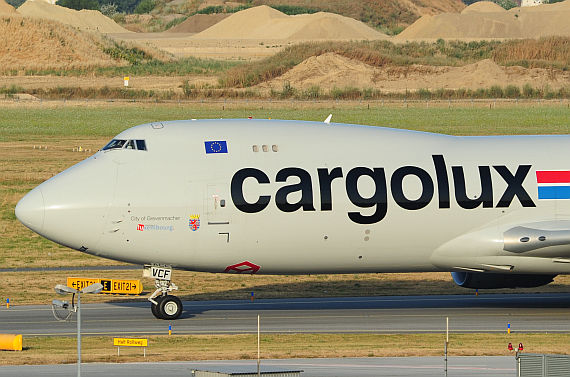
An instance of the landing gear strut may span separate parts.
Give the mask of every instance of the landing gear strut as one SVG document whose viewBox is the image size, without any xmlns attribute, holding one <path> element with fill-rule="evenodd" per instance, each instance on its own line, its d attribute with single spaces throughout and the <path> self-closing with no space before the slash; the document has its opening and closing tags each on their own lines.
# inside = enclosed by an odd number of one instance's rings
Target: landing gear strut
<svg viewBox="0 0 570 377">
<path fill-rule="evenodd" d="M 175 320 L 181 315 L 183 308 L 182 302 L 178 297 L 168 294 L 168 293 L 178 289 L 176 285 L 170 281 L 171 275 L 171 267 L 151 266 L 145 266 L 145 271 L 143 275 L 147 277 L 151 277 L 155 278 L 155 284 L 156 290 L 148 299 L 151 303 L 151 312 L 156 318 L 166 320 Z"/>
</svg>

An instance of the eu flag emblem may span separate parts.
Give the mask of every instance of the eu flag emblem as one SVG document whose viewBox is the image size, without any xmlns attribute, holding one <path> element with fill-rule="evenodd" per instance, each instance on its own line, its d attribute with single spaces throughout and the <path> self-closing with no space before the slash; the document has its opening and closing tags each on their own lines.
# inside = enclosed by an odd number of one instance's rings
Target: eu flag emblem
<svg viewBox="0 0 570 377">
<path fill-rule="evenodd" d="M 206 154 L 227 153 L 228 153 L 227 145 L 227 141 L 205 141 L 205 148 Z"/>
</svg>

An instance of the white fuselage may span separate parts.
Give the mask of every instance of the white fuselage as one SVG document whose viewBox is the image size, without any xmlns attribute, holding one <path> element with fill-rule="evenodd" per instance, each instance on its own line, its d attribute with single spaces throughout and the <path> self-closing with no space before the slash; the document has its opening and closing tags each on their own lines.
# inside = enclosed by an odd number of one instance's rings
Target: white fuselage
<svg viewBox="0 0 570 377">
<path fill-rule="evenodd" d="M 537 171 L 563 171 L 569 168 L 569 136 L 523 136 L 459 137 L 376 127 L 308 122 L 304 121 L 246 120 L 177 121 L 142 125 L 123 131 L 115 140 L 145 140 L 146 150 L 120 148 L 99 151 L 90 158 L 43 183 L 22 200 L 16 211 L 19 219 L 31 229 L 56 242 L 94 255 L 140 264 L 162 264 L 190 270 L 220 272 L 238 270 L 271 274 L 317 273 L 447 271 L 456 270 L 554 274 L 570 272 L 570 208 L 570 198 L 538 198 Z M 547 241 L 520 241 L 517 226 L 549 234 Z M 520 251 L 518 243 L 537 246 Z M 559 240 L 549 244 L 551 236 Z"/>
</svg>

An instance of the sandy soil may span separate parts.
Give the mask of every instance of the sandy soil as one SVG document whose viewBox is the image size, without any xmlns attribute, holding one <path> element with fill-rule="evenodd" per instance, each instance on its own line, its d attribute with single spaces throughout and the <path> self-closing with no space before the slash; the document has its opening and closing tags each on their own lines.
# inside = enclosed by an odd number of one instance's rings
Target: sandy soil
<svg viewBox="0 0 570 377">
<path fill-rule="evenodd" d="M 501 67 L 489 59 L 461 67 L 413 65 L 409 67 L 390 66 L 376 67 L 332 53 L 309 58 L 279 77 L 255 87 L 262 92 L 268 92 L 272 89 L 279 91 L 285 82 L 289 82 L 295 89 L 304 90 L 316 85 L 322 90 L 347 87 L 380 89 L 389 92 L 403 92 L 407 90 L 431 89 L 469 89 L 488 88 L 494 85 L 502 86 L 515 85 L 521 88 L 527 83 L 536 88 L 541 88 L 546 85 L 555 90 L 568 85 L 570 81 L 570 72 L 542 69 L 528 69 L 521 67 Z M 25 89 L 66 87 L 97 88 L 105 87 L 116 88 L 123 88 L 123 77 L 70 77 L 48 76 L 0 76 L 0 87 L 20 86 Z M 162 91 L 173 90 L 177 92 L 183 91 L 180 87 L 185 80 L 198 87 L 210 86 L 215 87 L 218 83 L 217 76 L 139 77 L 130 75 L 129 88 Z"/>
<path fill-rule="evenodd" d="M 204 58 L 253 60 L 271 56 L 289 44 L 316 40 L 383 39 L 388 37 L 353 19 L 322 12 L 310 15 L 289 16 L 266 6 L 259 6 L 233 14 L 203 31 L 197 34 L 177 33 L 135 33 L 111 34 L 116 38 L 129 41 L 135 41 L 164 50 L 178 57 L 195 56 Z M 532 38 L 547 35 L 570 35 L 570 0 L 564 2 L 534 7 L 514 8 L 508 11 L 491 2 L 479 2 L 466 7 L 461 13 L 444 13 L 436 15 L 426 14 L 396 37 L 390 39 L 395 42 L 405 42 L 409 40 L 424 40 L 431 41 L 439 38 L 469 41 L 485 39 Z"/>
<path fill-rule="evenodd" d="M 123 77 L 72 77 L 50 76 L 0 76 L 0 87 L 6 86 L 7 87 L 14 85 L 27 89 L 42 88 L 44 89 L 62 87 L 95 88 L 109 87 L 110 88 L 124 88 Z M 156 90 L 171 90 L 182 92 L 181 85 L 186 79 L 191 84 L 201 87 L 205 85 L 217 85 L 218 81 L 216 76 L 178 76 L 174 77 L 158 76 L 137 77 L 129 74 L 129 88 L 133 89 Z M 124 74 L 128 75 L 128 71 Z"/>
<path fill-rule="evenodd" d="M 443 13 L 435 16 L 427 15 L 422 17 L 394 38 L 397 41 L 421 39 L 477 39 L 508 38 L 537 38 L 542 36 L 557 35 L 570 36 L 570 0 L 559 3 L 548 4 L 532 7 L 521 7 L 513 8 L 508 11 L 487 2 L 474 4 L 464 9 L 461 14 L 453 13 Z"/>
<path fill-rule="evenodd" d="M 6 0 L 0 0 L 0 15 L 11 14 L 17 13 L 14 7 L 9 4 L 4 1 Z"/>
<path fill-rule="evenodd" d="M 185 57 L 192 56 L 201 58 L 205 58 L 229 60 L 254 60 L 272 56 L 283 48 L 294 43 L 281 40 L 273 40 L 263 39 L 255 40 L 251 39 L 247 40 L 229 39 L 213 39 L 205 40 L 190 38 L 195 34 L 189 33 L 126 33 L 108 34 L 113 38 L 129 42 L 134 42 L 163 50 L 177 57 Z"/>
<path fill-rule="evenodd" d="M 15 14 L 9 17 L 4 17 L 0 23 L 0 66 L 2 70 L 45 69 L 63 66 L 67 68 L 77 67 L 118 65 L 118 63 L 110 57 L 102 52 L 99 46 L 101 40 L 98 35 L 81 31 L 69 26 L 51 20 L 28 18 Z"/>
<path fill-rule="evenodd" d="M 83 30 L 96 31 L 102 33 L 119 33 L 128 31 L 120 26 L 112 20 L 98 11 L 92 10 L 83 10 L 79 11 L 56 5 L 53 5 L 41 0 L 28 0 L 18 8 L 18 13 L 28 17 L 47 19 L 57 21 L 77 28 Z"/>
<path fill-rule="evenodd" d="M 308 15 L 288 16 L 267 6 L 254 7 L 231 15 L 200 33 L 130 33 L 97 11 L 76 11 L 48 4 L 40 0 L 28 0 L 18 10 L 32 17 L 46 17 L 73 24 L 79 28 L 104 32 L 116 39 L 156 48 L 178 57 L 194 56 L 204 58 L 250 60 L 265 58 L 273 55 L 285 47 L 300 42 L 329 39 L 337 40 L 358 39 L 383 39 L 388 37 L 357 20 L 324 12 Z M 280 88 L 285 80 L 300 88 L 318 85 L 323 88 L 352 86 L 362 88 L 375 88 L 393 91 L 424 88 L 473 88 L 513 84 L 521 86 L 528 82 L 536 88 L 548 84 L 555 89 L 568 83 L 568 73 L 517 68 L 505 69 L 482 62 L 478 65 L 462 68 L 413 66 L 409 68 L 387 67 L 380 69 L 356 62 L 343 60 L 338 56 L 323 55 L 311 58 L 283 76 L 262 87 Z M 449 13 L 423 17 L 392 40 L 401 42 L 411 39 L 457 38 L 467 40 L 482 38 L 522 37 L 529 33 L 533 36 L 557 32 L 562 35 L 570 35 L 570 0 L 564 2 L 536 7 L 518 8 L 506 11 L 491 2 L 478 2 L 464 9 L 461 13 Z M 42 42 L 47 48 L 20 48 L 18 53 L 31 55 L 20 60 L 22 64 L 34 60 L 36 65 L 42 65 L 41 59 L 51 62 L 64 55 L 60 47 Z M 91 81 L 87 78 L 48 78 L 47 86 L 113 86 L 122 84 L 121 80 L 117 83 L 101 78 Z M 184 78 L 162 78 L 158 81 L 151 78 L 146 82 L 132 82 L 133 85 L 160 90 L 177 86 Z M 45 83 L 29 84 L 26 78 L 4 78 L 0 84 L 33 85 L 40 87 Z M 65 42 L 68 49 L 78 51 L 76 42 Z M 15 56 L 15 50 L 5 54 L 4 58 Z M 81 59 L 67 58 L 72 65 Z M 214 78 L 205 78 L 207 83 L 215 82 Z M 51 34 L 47 32 L 40 34 L 47 39 Z M 52 38 L 56 45 L 60 39 Z M 34 39 L 23 34 L 24 39 Z M 16 32 L 5 32 L 11 35 Z"/>
<path fill-rule="evenodd" d="M 169 33 L 198 33 L 203 31 L 231 15 L 228 13 L 221 13 L 219 14 L 197 14 L 189 17 L 184 21 L 178 25 L 166 31 Z"/>
<path fill-rule="evenodd" d="M 221 0 L 202 0 L 202 2 L 198 8 L 199 9 L 203 9 L 212 6 L 224 6 L 232 8 L 232 7 L 236 7 L 242 5 L 243 5 L 243 3 L 231 1 Z"/>
<path fill-rule="evenodd" d="M 490 1 L 480 1 L 470 5 L 462 10 L 461 14 L 474 13 L 484 13 L 507 12 L 504 8 L 497 4 Z"/>
<path fill-rule="evenodd" d="M 432 15 L 447 12 L 451 13 L 455 12 L 459 12 L 465 8 L 465 4 L 460 0 L 456 1 L 452 0 L 431 0 L 427 2 L 422 0 L 399 0 L 398 3 L 405 7 L 413 10 L 417 14 L 421 16 L 427 14 Z"/>
<path fill-rule="evenodd" d="M 326 12 L 320 12 L 313 14 L 304 14 L 289 16 L 268 6 L 258 6 L 238 12 L 223 20 L 193 37 L 199 39 L 271 39 L 294 40 L 306 39 L 315 40 L 327 40 L 336 39 L 343 40 L 382 39 L 388 36 L 375 30 L 363 23 L 354 19 Z"/>
<path fill-rule="evenodd" d="M 324 12 L 293 16 L 289 16 L 267 6 L 259 6 L 235 13 L 197 34 L 181 33 L 114 33 L 109 35 L 114 38 L 126 41 L 133 41 L 164 50 L 178 57 L 194 56 L 203 58 L 224 59 L 260 59 L 273 55 L 284 47 L 299 42 L 319 40 L 347 40 L 380 39 L 389 38 L 384 34 L 379 32 L 356 20 L 338 15 Z"/>
<path fill-rule="evenodd" d="M 566 72 L 542 69 L 526 69 L 522 67 L 502 67 L 488 59 L 472 64 L 461 67 L 442 67 L 415 65 L 408 67 L 397 67 L 391 66 L 375 67 L 332 53 L 328 53 L 315 57 L 311 57 L 279 77 L 268 82 L 260 84 L 258 88 L 281 90 L 284 82 L 288 81 L 292 86 L 298 89 L 307 89 L 312 86 L 317 86 L 325 90 L 348 87 L 380 89 L 391 92 L 402 92 L 406 90 L 433 89 L 487 88 L 494 85 L 504 86 L 513 85 L 521 87 L 528 83 L 534 87 L 541 87 L 548 84 L 552 89 L 557 89 L 570 83 L 570 72 Z"/>
</svg>

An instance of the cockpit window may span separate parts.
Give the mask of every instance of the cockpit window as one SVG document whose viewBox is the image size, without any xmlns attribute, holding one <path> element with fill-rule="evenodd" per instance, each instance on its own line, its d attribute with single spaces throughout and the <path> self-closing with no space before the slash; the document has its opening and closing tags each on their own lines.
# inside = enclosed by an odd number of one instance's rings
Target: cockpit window
<svg viewBox="0 0 570 377">
<path fill-rule="evenodd" d="M 126 142 L 126 140 L 114 139 L 108 143 L 102 150 L 117 149 L 119 149 L 123 147 Z"/>
<path fill-rule="evenodd" d="M 137 149 L 140 150 L 147 150 L 146 148 L 146 144 L 145 140 L 136 140 Z"/>
<path fill-rule="evenodd" d="M 116 149 L 125 149 L 142 150 L 147 151 L 145 140 L 130 140 L 114 139 L 104 147 L 102 149 L 103 151 L 107 150 Z"/>
<path fill-rule="evenodd" d="M 126 149 L 137 149 L 135 148 L 135 144 L 134 140 L 128 140 L 128 141 L 124 147 Z"/>
</svg>

